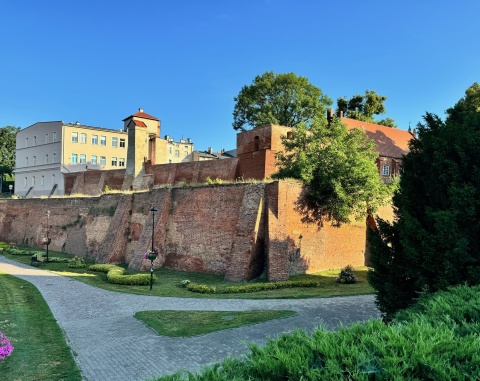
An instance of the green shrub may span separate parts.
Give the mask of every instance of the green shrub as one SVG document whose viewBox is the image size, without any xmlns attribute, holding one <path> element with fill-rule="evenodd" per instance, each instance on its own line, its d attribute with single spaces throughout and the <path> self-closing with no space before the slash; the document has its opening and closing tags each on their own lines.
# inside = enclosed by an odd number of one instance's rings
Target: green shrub
<svg viewBox="0 0 480 381">
<path fill-rule="evenodd" d="M 319 282 L 313 281 L 286 281 L 263 283 L 255 283 L 247 285 L 235 286 L 231 286 L 226 288 L 225 293 L 246 293 L 262 291 L 267 290 L 273 290 L 286 288 L 303 287 L 317 287 Z"/>
<path fill-rule="evenodd" d="M 183 280 L 180 282 L 180 286 L 186 288 L 189 283 L 190 285 L 191 281 L 187 279 L 188 280 Z"/>
<path fill-rule="evenodd" d="M 49 257 L 49 262 L 62 263 L 68 263 L 69 261 L 69 259 L 67 258 L 53 257 Z"/>
<path fill-rule="evenodd" d="M 216 287 L 214 286 L 210 286 L 198 284 L 190 283 L 185 287 L 190 291 L 205 294 L 214 294 L 216 291 Z"/>
<path fill-rule="evenodd" d="M 353 284 L 357 282 L 357 278 L 355 274 L 354 273 L 353 267 L 349 265 L 342 269 L 339 275 L 336 280 L 338 283 L 347 284 Z"/>
<path fill-rule="evenodd" d="M 32 251 L 21 249 L 13 248 L 9 250 L 9 254 L 14 255 L 29 255 L 34 256 L 32 255 L 37 255 L 42 256 L 40 255 L 44 253 L 42 252 Z"/>
<path fill-rule="evenodd" d="M 150 274 L 136 274 L 124 275 L 125 271 L 123 268 L 112 264 L 97 264 L 89 266 L 89 270 L 94 271 L 107 273 L 107 280 L 111 283 L 125 285 L 150 285 Z M 153 276 L 153 281 L 155 281 L 157 277 Z"/>
<path fill-rule="evenodd" d="M 72 259 L 67 259 L 69 268 L 82 268 L 86 267 L 85 261 L 83 257 L 74 256 Z"/>
</svg>

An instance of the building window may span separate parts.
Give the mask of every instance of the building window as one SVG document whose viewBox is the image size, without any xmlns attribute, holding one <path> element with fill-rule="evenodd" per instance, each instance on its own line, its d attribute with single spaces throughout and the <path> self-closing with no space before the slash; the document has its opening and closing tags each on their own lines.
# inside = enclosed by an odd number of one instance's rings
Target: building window
<svg viewBox="0 0 480 381">
<path fill-rule="evenodd" d="M 28 147 L 28 138 L 25 138 L 25 147 Z"/>
<path fill-rule="evenodd" d="M 91 164 L 93 165 L 97 165 L 97 157 L 96 155 L 92 155 L 91 158 Z"/>
<path fill-rule="evenodd" d="M 52 142 L 56 142 L 57 134 L 54 130 L 53 135 L 53 137 Z"/>
<path fill-rule="evenodd" d="M 52 186 L 53 185 L 57 184 L 56 183 L 55 174 L 52 174 L 51 179 Z"/>
<path fill-rule="evenodd" d="M 84 154 L 80 154 L 80 162 L 79 160 L 80 164 L 86 164 L 86 155 Z"/>
<path fill-rule="evenodd" d="M 45 164 L 48 164 L 49 162 L 49 155 L 47 154 L 45 154 Z"/>
<path fill-rule="evenodd" d="M 24 186 L 26 189 L 28 182 L 28 180 L 26 176 L 24 179 Z"/>
<path fill-rule="evenodd" d="M 117 159 L 116 157 L 112 157 L 111 164 L 113 166 L 117 166 Z"/>
<path fill-rule="evenodd" d="M 25 167 L 28 167 L 28 157 L 26 157 L 25 160 Z"/>
<path fill-rule="evenodd" d="M 124 138 L 120 138 L 120 148 L 125 148 L 125 140 Z"/>
<path fill-rule="evenodd" d="M 259 136 L 255 136 L 254 139 L 254 151 L 259 151 Z"/>
<path fill-rule="evenodd" d="M 34 136 L 33 139 L 33 146 L 36 146 L 36 136 Z"/>
<path fill-rule="evenodd" d="M 49 139 L 48 133 L 46 133 L 45 136 L 45 144 L 49 143 L 48 137 Z"/>
<path fill-rule="evenodd" d="M 106 146 L 106 136 L 101 136 L 100 139 L 100 145 L 105 146 Z"/>
<path fill-rule="evenodd" d="M 176 150 L 175 153 L 175 158 L 179 158 L 179 150 Z"/>
<path fill-rule="evenodd" d="M 293 133 L 294 132 L 290 131 L 288 132 L 287 133 L 287 139 L 292 139 L 293 137 Z"/>
<path fill-rule="evenodd" d="M 41 185 L 44 186 L 45 184 L 45 178 L 43 174 L 41 177 Z"/>
<path fill-rule="evenodd" d="M 74 153 L 72 153 L 71 160 L 72 164 L 77 164 L 78 160 L 78 155 Z"/>
<path fill-rule="evenodd" d="M 32 186 L 35 186 L 35 176 L 32 176 Z"/>
<path fill-rule="evenodd" d="M 86 144 L 87 138 L 87 134 L 85 133 L 81 133 L 80 136 L 80 143 L 82 144 Z"/>
<path fill-rule="evenodd" d="M 32 165 L 35 166 L 36 164 L 36 156 L 33 156 Z"/>
<path fill-rule="evenodd" d="M 112 147 L 118 147 L 118 138 L 116 137 L 112 137 Z"/>
<path fill-rule="evenodd" d="M 389 176 L 390 174 L 390 166 L 386 165 L 383 165 L 382 168 L 382 175 L 385 176 Z"/>
<path fill-rule="evenodd" d="M 72 143 L 78 143 L 78 133 L 76 132 L 72 132 Z"/>
<path fill-rule="evenodd" d="M 123 158 L 119 158 L 119 166 L 121 167 L 125 167 L 125 159 Z"/>
<path fill-rule="evenodd" d="M 56 157 L 56 153 L 53 153 L 53 163 L 56 163 L 57 161 Z"/>
<path fill-rule="evenodd" d="M 169 153 L 172 154 L 172 147 L 169 147 Z"/>
<path fill-rule="evenodd" d="M 104 156 L 100 156 L 100 164 L 101 166 L 105 166 L 106 164 L 106 157 Z"/>
<path fill-rule="evenodd" d="M 92 135 L 92 145 L 98 145 L 98 135 Z"/>
</svg>

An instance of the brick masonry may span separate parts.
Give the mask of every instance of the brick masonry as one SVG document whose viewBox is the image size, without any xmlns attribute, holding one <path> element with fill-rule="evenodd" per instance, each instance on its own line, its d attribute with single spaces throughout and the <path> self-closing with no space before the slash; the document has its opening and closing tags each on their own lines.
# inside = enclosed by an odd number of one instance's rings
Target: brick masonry
<svg viewBox="0 0 480 381">
<path fill-rule="evenodd" d="M 154 265 L 181 270 L 225 275 L 226 279 L 241 281 L 253 278 L 265 272 L 270 280 L 285 280 L 288 275 L 341 267 L 349 264 L 356 266 L 365 264 L 365 223 L 346 225 L 339 228 L 326 225 L 320 230 L 316 225 L 304 224 L 294 206 L 302 189 L 299 184 L 284 182 L 165 188 L 130 194 L 107 194 L 100 197 L 0 200 L 0 240 L 18 242 L 29 246 L 40 247 L 41 240 L 46 234 L 46 211 L 50 210 L 49 228 L 52 239 L 51 249 L 92 258 L 99 263 L 127 263 L 132 269 L 146 270 L 151 264 L 143 259 L 143 252 L 151 247 L 152 227 L 151 207 L 156 206 L 154 241 L 161 255 Z"/>
</svg>

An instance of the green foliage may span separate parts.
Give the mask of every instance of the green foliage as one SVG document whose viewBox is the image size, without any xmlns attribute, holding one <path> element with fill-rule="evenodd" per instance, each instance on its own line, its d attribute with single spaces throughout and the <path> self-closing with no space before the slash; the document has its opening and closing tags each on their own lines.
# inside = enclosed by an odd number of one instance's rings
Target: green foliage
<svg viewBox="0 0 480 381">
<path fill-rule="evenodd" d="M 224 293 L 228 294 L 257 292 L 261 291 L 274 290 L 297 287 L 318 287 L 318 282 L 314 280 L 305 280 L 301 281 L 286 281 L 263 283 L 252 283 L 247 285 L 231 286 L 217 290 L 216 286 L 210 286 L 202 284 L 197 284 L 189 282 L 185 285 L 189 291 L 201 293 Z"/>
<path fill-rule="evenodd" d="M 186 285 L 187 290 L 198 293 L 205 294 L 213 294 L 217 291 L 215 286 L 210 286 L 202 284 L 201 284 L 190 283 Z"/>
<path fill-rule="evenodd" d="M 225 293 L 246 293 L 262 291 L 267 290 L 275 290 L 284 288 L 303 287 L 318 287 L 318 282 L 311 280 L 313 281 L 286 281 L 263 283 L 253 283 L 248 285 L 236 286 L 231 286 L 226 288 Z"/>
<path fill-rule="evenodd" d="M 89 270 L 107 273 L 107 279 L 110 283 L 122 285 L 150 285 L 150 274 L 142 273 L 144 274 L 136 274 L 124 275 L 125 271 L 123 268 L 112 264 L 97 264 L 89 266 Z M 153 276 L 153 281 L 156 281 L 156 276 Z"/>
<path fill-rule="evenodd" d="M 224 183 L 224 181 L 222 179 L 216 178 L 213 180 L 208 176 L 207 175 L 206 182 L 209 185 L 220 185 Z"/>
<path fill-rule="evenodd" d="M 34 256 L 34 255 L 41 256 L 43 255 L 43 251 L 35 251 L 23 249 L 13 248 L 11 249 L 9 249 L 9 254 L 13 255 L 17 255 Z"/>
<path fill-rule="evenodd" d="M 388 97 L 377 94 L 376 91 L 366 90 L 364 95 L 357 94 L 348 99 L 345 97 L 337 98 L 337 113 L 342 111 L 344 116 L 349 118 L 363 121 L 371 123 L 375 123 L 396 128 L 394 120 L 390 118 L 386 118 L 381 120 L 375 121 L 373 115 L 385 114 L 386 110 L 384 104 Z"/>
<path fill-rule="evenodd" d="M 294 178 L 302 180 L 306 187 L 306 191 L 303 198 L 298 202 L 297 207 L 304 217 L 304 222 L 323 224 L 324 221 L 332 221 L 337 224 L 349 222 L 352 215 L 357 219 L 365 218 L 368 213 L 374 213 L 378 206 L 384 203 L 390 195 L 388 188 L 381 180 L 378 174 L 378 169 L 375 164 L 378 154 L 375 150 L 375 144 L 362 131 L 355 129 L 348 131 L 346 126 L 342 124 L 339 118 L 333 118 L 328 125 L 325 118 L 318 118 L 308 127 L 302 124 L 292 131 L 291 136 L 282 138 L 284 146 L 284 152 L 277 153 L 277 163 L 280 171 L 272 177 L 279 178 Z"/>
<path fill-rule="evenodd" d="M 12 126 L 6 126 L 1 128 L 0 129 L 0 176 L 7 174 L 11 175 L 13 170 L 15 167 L 16 138 L 16 135 L 20 128 Z"/>
<path fill-rule="evenodd" d="M 326 114 L 326 107 L 331 105 L 332 101 L 321 90 L 310 83 L 307 78 L 295 75 L 294 73 L 278 74 L 267 72 L 260 76 L 256 76 L 252 84 L 244 87 L 234 99 L 235 105 L 233 114 L 234 118 L 233 126 L 234 130 L 244 131 L 249 128 L 255 128 L 269 124 L 275 124 L 292 127 L 296 127 L 301 123 L 309 124 L 317 116 Z"/>
<path fill-rule="evenodd" d="M 378 233 L 372 234 L 371 260 L 374 270 L 369 279 L 377 291 L 377 301 L 380 309 L 388 315 L 413 303 L 419 292 L 432 292 L 445 289 L 451 285 L 467 283 L 474 285 L 480 282 L 480 171 L 480 85 L 476 83 L 466 91 L 466 95 L 454 107 L 447 110 L 447 118 L 443 122 L 438 116 L 428 113 L 424 116 L 424 124 L 418 124 L 418 138 L 410 143 L 410 152 L 403 160 L 403 174 L 400 180 L 400 187 L 393 200 L 397 218 L 392 225 L 380 221 Z"/>
<path fill-rule="evenodd" d="M 353 284 L 357 282 L 357 277 L 356 277 L 352 266 L 349 265 L 342 269 L 341 270 L 339 276 L 337 277 L 337 281 L 338 283 L 347 284 Z"/>
<path fill-rule="evenodd" d="M 480 287 L 471 288 L 463 286 L 432 295 L 423 295 L 416 306 L 399 314 L 392 323 L 387 325 L 378 320 L 372 320 L 346 328 L 342 327 L 335 332 L 322 328 L 316 329 L 311 335 L 299 330 L 276 339 L 271 339 L 263 346 L 249 344 L 250 353 L 243 359 L 228 358 L 221 363 L 211 365 L 197 374 L 182 371 L 172 375 L 162 377 L 157 380 L 216 380 L 397 380 L 480 380 L 480 342 L 478 338 L 480 315 Z"/>
<path fill-rule="evenodd" d="M 76 256 L 74 256 L 71 260 L 67 259 L 69 268 L 81 268 L 86 267 L 85 261 L 84 258 Z"/>
</svg>

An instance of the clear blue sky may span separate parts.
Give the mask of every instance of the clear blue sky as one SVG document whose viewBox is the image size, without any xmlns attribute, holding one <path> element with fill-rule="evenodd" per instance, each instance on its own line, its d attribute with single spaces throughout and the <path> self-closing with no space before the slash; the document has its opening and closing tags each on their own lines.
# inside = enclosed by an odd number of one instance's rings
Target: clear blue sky
<svg viewBox="0 0 480 381">
<path fill-rule="evenodd" d="M 66 1 L 48 0 L 2 0 L 0 4 L 0 126 L 13 125 L 24 128 L 38 121 L 60 120 L 107 128 L 123 128 L 122 120 L 141 108 L 162 120 L 162 135 L 168 134 L 176 139 L 191 137 L 198 151 L 211 146 L 216 150 L 235 148 L 235 134 L 232 126 L 233 99 L 244 85 L 251 83 L 255 76 L 268 71 L 279 73 L 293 72 L 307 78 L 335 101 L 340 96 L 351 96 L 369 89 L 388 97 L 385 117 L 392 117 L 401 128 L 415 127 L 427 110 L 444 117 L 444 112 L 462 97 L 467 87 L 480 80 L 480 1 L 414 0 L 392 1 L 250 0 L 151 0 L 147 1 L 101 0 Z"/>
</svg>

